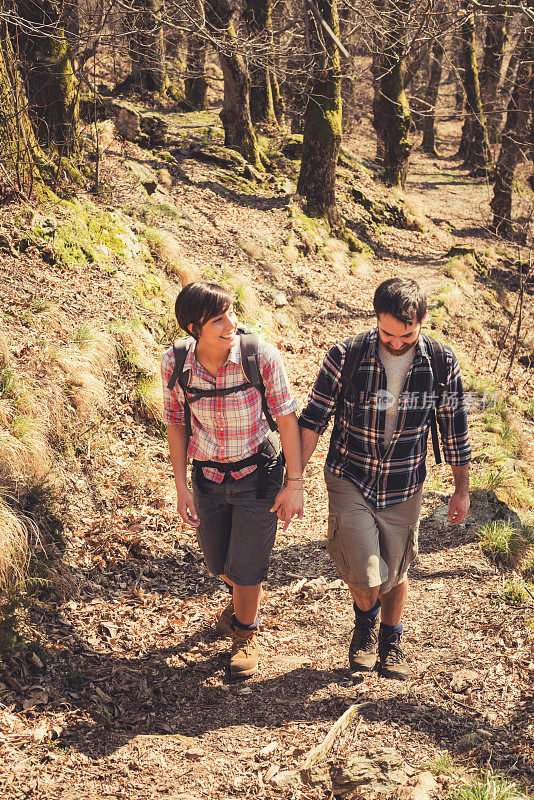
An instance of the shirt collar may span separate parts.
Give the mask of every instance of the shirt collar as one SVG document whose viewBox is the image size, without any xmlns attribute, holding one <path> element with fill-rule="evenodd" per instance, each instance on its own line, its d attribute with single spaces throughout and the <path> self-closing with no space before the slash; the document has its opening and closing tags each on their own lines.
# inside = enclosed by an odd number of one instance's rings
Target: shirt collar
<svg viewBox="0 0 534 800">
<path fill-rule="evenodd" d="M 194 369 L 195 364 L 199 363 L 196 358 L 195 350 L 196 346 L 196 340 L 191 337 L 188 344 L 188 351 L 184 363 L 183 372 Z M 235 345 L 232 346 L 226 363 L 231 362 L 239 366 L 241 365 L 241 352 L 239 338 Z"/>
</svg>

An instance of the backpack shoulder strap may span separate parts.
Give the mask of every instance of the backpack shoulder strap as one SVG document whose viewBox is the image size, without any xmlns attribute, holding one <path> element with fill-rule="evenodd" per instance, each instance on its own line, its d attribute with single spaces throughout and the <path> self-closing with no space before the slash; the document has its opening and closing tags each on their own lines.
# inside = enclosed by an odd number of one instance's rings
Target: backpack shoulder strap
<svg viewBox="0 0 534 800">
<path fill-rule="evenodd" d="M 346 340 L 346 353 L 341 375 L 341 389 L 338 401 L 338 405 L 343 402 L 344 397 L 356 374 L 361 363 L 364 351 L 364 346 L 370 332 L 363 332 Z"/>
<path fill-rule="evenodd" d="M 425 342 L 428 348 L 430 357 L 433 375 L 434 387 L 435 391 L 441 394 L 446 387 L 448 374 L 447 357 L 446 349 L 440 342 L 433 338 L 425 335 Z"/>
<path fill-rule="evenodd" d="M 192 434 L 191 419 L 191 413 L 187 395 L 187 389 L 190 373 L 189 369 L 184 373 L 183 369 L 188 351 L 188 344 L 186 339 L 173 342 L 174 367 L 170 378 L 167 385 L 168 389 L 172 391 L 177 381 L 184 392 L 184 407 L 186 434 L 189 438 Z"/>
<path fill-rule="evenodd" d="M 277 425 L 269 410 L 266 398 L 264 382 L 259 367 L 257 355 L 258 351 L 258 337 L 256 333 L 239 330 L 242 367 L 246 377 L 250 384 L 259 391 L 261 396 L 262 410 L 272 431 L 277 430 Z"/>
<path fill-rule="evenodd" d="M 436 464 L 441 464 L 442 462 L 439 440 L 436 412 L 436 408 L 439 404 L 446 387 L 448 371 L 447 364 L 447 356 L 445 348 L 440 342 L 429 336 L 425 335 L 425 342 L 428 348 L 433 376 L 433 394 L 435 398 L 435 403 L 432 407 L 431 414 L 431 431 L 433 448 Z"/>
</svg>

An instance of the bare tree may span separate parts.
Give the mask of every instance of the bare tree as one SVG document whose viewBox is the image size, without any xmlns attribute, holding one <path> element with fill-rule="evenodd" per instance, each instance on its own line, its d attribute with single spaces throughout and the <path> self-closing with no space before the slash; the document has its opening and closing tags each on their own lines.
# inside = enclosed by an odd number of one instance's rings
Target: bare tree
<svg viewBox="0 0 534 800">
<path fill-rule="evenodd" d="M 488 135 L 491 142 L 496 141 L 498 126 L 498 92 L 507 35 L 506 29 L 508 10 L 502 7 L 500 0 L 493 0 L 495 6 L 488 13 L 483 62 L 480 74 L 480 84 L 482 104 L 487 124 Z"/>
<path fill-rule="evenodd" d="M 520 58 L 515 85 L 509 105 L 503 134 L 500 154 L 496 165 L 493 197 L 490 205 L 493 212 L 493 229 L 502 235 L 508 236 L 513 233 L 512 212 L 512 192 L 515 169 L 520 158 L 528 146 L 528 137 L 530 132 L 529 117 L 531 102 L 531 88 L 533 71 L 532 62 L 534 54 L 533 36 L 530 31 L 525 38 Z"/>
<path fill-rule="evenodd" d="M 239 46 L 232 19 L 234 10 L 228 0 L 206 0 L 205 5 L 206 23 L 217 50 L 224 79 L 224 102 L 221 117 L 225 132 L 225 145 L 239 151 L 259 169 L 263 169 L 260 151 L 251 120 L 249 100 L 249 80 L 244 60 L 239 51 Z"/>
<path fill-rule="evenodd" d="M 78 147 L 78 87 L 74 72 L 72 54 L 65 28 L 72 11 L 72 6 L 58 4 L 50 0 L 39 2 L 32 0 L 18 0 L 16 10 L 19 23 L 16 27 L 19 55 L 26 80 L 28 101 L 39 141 L 48 146 L 59 146 L 64 154 L 72 153 Z"/>
<path fill-rule="evenodd" d="M 307 7 L 310 48 L 312 59 L 312 84 L 306 108 L 301 167 L 296 191 L 306 198 L 309 212 L 316 215 L 325 217 L 334 224 L 338 217 L 335 193 L 335 181 L 336 167 L 341 141 L 341 77 L 339 53 L 335 38 L 339 39 L 339 22 L 336 0 L 318 0 L 317 4 L 308 0 Z"/>
<path fill-rule="evenodd" d="M 388 7 L 389 21 L 385 36 L 381 71 L 379 104 L 381 108 L 380 114 L 384 141 L 384 180 L 387 186 L 405 186 L 408 161 L 412 146 L 409 139 L 410 111 L 404 89 L 405 53 L 407 22 L 411 6 L 411 0 L 390 1 Z"/>
<path fill-rule="evenodd" d="M 463 2 L 462 40 L 463 82 L 466 100 L 466 116 L 463 135 L 465 139 L 465 154 L 459 149 L 464 158 L 465 166 L 471 170 L 474 174 L 486 172 L 490 159 L 485 120 L 482 106 L 476 52 L 474 13 L 469 10 L 469 2 Z"/>
</svg>

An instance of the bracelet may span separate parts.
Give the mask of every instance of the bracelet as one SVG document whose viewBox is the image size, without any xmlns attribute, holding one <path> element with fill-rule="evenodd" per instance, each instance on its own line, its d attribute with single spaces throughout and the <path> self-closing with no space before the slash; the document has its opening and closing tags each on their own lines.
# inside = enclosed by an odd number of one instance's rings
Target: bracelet
<svg viewBox="0 0 534 800">
<path fill-rule="evenodd" d="M 305 480 L 301 477 L 299 478 L 295 478 L 287 477 L 284 479 L 287 481 L 298 481 L 302 482 Z"/>
</svg>

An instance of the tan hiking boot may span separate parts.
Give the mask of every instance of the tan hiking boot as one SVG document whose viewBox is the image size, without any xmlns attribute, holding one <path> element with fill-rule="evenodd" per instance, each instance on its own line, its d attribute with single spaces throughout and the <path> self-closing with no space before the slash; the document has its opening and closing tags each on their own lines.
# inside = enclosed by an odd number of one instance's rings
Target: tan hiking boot
<svg viewBox="0 0 534 800">
<path fill-rule="evenodd" d="M 374 621 L 356 616 L 352 639 L 349 648 L 349 661 L 350 667 L 353 672 L 367 672 L 373 670 L 377 660 L 378 634 L 380 626 L 380 616 L 378 613 Z"/>
<path fill-rule="evenodd" d="M 400 646 L 400 634 L 394 633 L 388 637 L 384 635 L 382 630 L 380 630 L 378 647 L 379 653 L 379 665 L 381 674 L 385 677 L 400 680 L 405 680 L 409 679 L 411 672 L 403 652 Z"/>
<path fill-rule="evenodd" d="M 230 659 L 230 667 L 231 675 L 235 677 L 248 677 L 254 674 L 258 671 L 259 649 L 257 630 L 251 631 L 246 631 L 241 629 L 236 626 L 233 631 L 231 652 Z"/>
<path fill-rule="evenodd" d="M 234 611 L 233 597 L 221 613 L 215 627 L 215 633 L 222 637 L 231 637 L 233 634 L 233 627 L 231 623 L 231 619 Z"/>
</svg>

